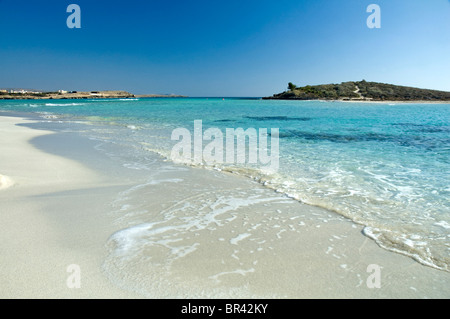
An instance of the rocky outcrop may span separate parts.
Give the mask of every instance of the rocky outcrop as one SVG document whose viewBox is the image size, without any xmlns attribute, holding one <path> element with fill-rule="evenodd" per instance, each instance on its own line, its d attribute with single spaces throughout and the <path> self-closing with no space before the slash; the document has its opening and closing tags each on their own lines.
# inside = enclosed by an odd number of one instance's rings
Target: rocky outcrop
<svg viewBox="0 0 450 319">
<path fill-rule="evenodd" d="M 297 87 L 291 84 L 289 90 L 272 96 L 263 98 L 264 99 L 299 100 L 332 100 L 355 101 L 428 101 L 433 102 L 446 101 L 450 101 L 450 92 L 424 89 L 374 82 L 367 82 L 363 80 L 358 82 L 344 82 L 340 84 L 331 84 L 301 87 Z"/>
</svg>

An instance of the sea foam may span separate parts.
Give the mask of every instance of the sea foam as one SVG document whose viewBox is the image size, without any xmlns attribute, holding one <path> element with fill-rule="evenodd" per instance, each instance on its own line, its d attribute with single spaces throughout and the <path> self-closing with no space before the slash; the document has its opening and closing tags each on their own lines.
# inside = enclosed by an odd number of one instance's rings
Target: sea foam
<svg viewBox="0 0 450 319">
<path fill-rule="evenodd" d="M 86 103 L 46 103 L 45 106 L 79 106 L 86 105 Z"/>
</svg>

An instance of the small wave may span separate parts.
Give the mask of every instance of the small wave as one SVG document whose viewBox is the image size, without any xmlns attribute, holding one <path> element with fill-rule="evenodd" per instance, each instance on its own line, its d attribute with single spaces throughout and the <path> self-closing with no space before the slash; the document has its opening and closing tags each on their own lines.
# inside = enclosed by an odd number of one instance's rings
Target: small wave
<svg viewBox="0 0 450 319">
<path fill-rule="evenodd" d="M 450 229 L 450 224 L 445 221 L 438 221 L 440 222 L 436 222 L 435 225 L 438 226 L 439 226 L 447 230 Z"/>
<path fill-rule="evenodd" d="M 362 233 L 376 242 L 381 247 L 387 250 L 407 256 L 426 266 L 444 271 L 449 272 L 448 263 L 445 257 L 439 259 L 430 255 L 426 242 L 419 241 L 414 238 L 409 238 L 404 234 L 397 234 L 392 231 L 388 231 L 373 227 L 365 226 Z"/>
<path fill-rule="evenodd" d="M 86 103 L 46 103 L 45 106 L 79 106 L 86 105 Z"/>
<path fill-rule="evenodd" d="M 139 126 L 133 125 L 127 125 L 126 127 L 129 129 L 134 130 L 138 130 L 143 129 Z"/>
<path fill-rule="evenodd" d="M 58 116 L 53 114 L 49 112 L 38 112 L 42 118 L 47 119 L 56 119 L 60 118 Z"/>
</svg>

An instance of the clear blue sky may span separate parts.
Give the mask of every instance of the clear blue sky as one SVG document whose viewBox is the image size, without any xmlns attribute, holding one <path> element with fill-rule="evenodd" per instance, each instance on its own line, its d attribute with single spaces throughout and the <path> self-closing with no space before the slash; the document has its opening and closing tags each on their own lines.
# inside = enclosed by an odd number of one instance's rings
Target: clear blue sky
<svg viewBox="0 0 450 319">
<path fill-rule="evenodd" d="M 99 0 L 42 0 L 38 1 L 0 0 L 0 87 L 80 90 L 124 89 L 136 94 L 149 93 L 174 93 L 192 96 L 265 96 L 285 90 L 289 81 L 299 85 L 330 83 L 364 79 L 374 81 L 450 91 L 450 0 L 316 0 L 312 1 L 292 0 L 210 0 L 206 1 L 150 0 L 107 1 Z M 73 2 L 81 7 L 81 29 L 69 29 L 66 24 L 67 6 Z M 373 2 L 381 7 L 381 29 L 368 29 L 366 7 Z"/>
</svg>

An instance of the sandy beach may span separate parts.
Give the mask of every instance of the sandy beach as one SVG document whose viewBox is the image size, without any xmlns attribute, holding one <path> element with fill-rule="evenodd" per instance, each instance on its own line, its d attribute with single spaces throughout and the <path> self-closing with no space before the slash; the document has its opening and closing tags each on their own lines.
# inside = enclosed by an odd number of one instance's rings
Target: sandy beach
<svg viewBox="0 0 450 319">
<path fill-rule="evenodd" d="M 380 104 L 450 104 L 450 101 L 431 101 L 419 100 L 415 101 L 389 100 L 377 101 L 379 100 L 362 100 L 354 99 L 352 100 L 337 100 L 338 102 L 353 103 L 359 103 Z"/>
<path fill-rule="evenodd" d="M 113 192 L 114 185 L 109 185 L 96 173 L 71 160 L 42 152 L 29 144 L 32 139 L 53 134 L 48 131 L 33 130 L 19 125 L 30 123 L 30 121 L 15 117 L 1 117 L 0 118 L 0 136 L 1 154 L 0 161 L 1 173 L 8 176 L 7 185 L 13 185 L 7 189 L 3 187 L 0 191 L 0 229 L 0 298 L 120 298 L 134 296 L 123 292 L 112 285 L 101 272 L 103 246 L 111 230 L 99 213 Z M 80 289 L 69 289 L 66 282 L 69 276 L 68 267 L 74 263 L 80 266 L 82 279 Z M 1 177 L 4 186 L 5 177 Z"/>
<path fill-rule="evenodd" d="M 424 266 L 408 257 L 384 250 L 362 234 L 362 227 L 332 212 L 299 203 L 250 180 L 221 172 L 175 166 L 169 163 L 157 162 L 153 177 L 145 183 L 152 186 L 150 193 L 138 187 L 142 180 L 128 176 L 94 148 L 95 143 L 85 138 L 30 128 L 34 122 L 23 118 L 0 116 L 0 204 L 0 298 L 297 298 L 450 298 L 450 273 Z M 81 288 L 69 288 L 67 281 L 71 274 L 67 270 L 70 265 L 78 265 L 81 270 Z M 145 212 L 128 217 L 120 214 L 124 204 L 120 200 L 130 203 Z M 375 268 L 379 270 L 379 288 L 373 276 Z"/>
</svg>

